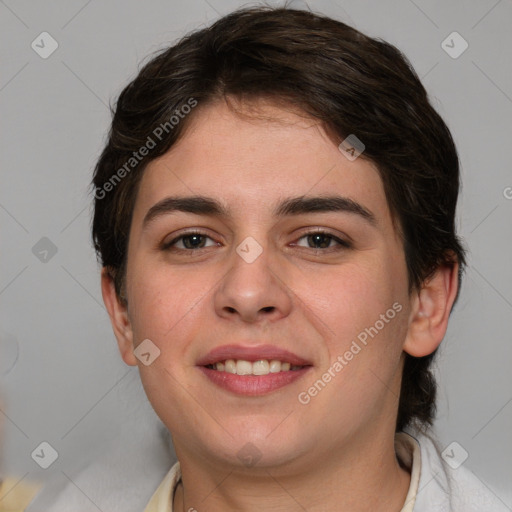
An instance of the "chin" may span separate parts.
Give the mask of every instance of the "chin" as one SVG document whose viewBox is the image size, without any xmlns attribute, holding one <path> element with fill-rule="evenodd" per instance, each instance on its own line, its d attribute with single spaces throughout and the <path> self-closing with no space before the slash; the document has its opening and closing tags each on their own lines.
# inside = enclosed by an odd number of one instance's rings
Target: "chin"
<svg viewBox="0 0 512 512">
<path fill-rule="evenodd" d="M 235 432 L 231 429 L 232 437 L 226 434 L 221 442 L 215 447 L 209 445 L 209 450 L 212 455 L 219 463 L 241 468 L 263 468 L 268 469 L 282 467 L 292 464 L 305 451 L 313 449 L 306 440 L 291 434 L 290 430 L 273 431 L 266 426 L 249 429 L 241 429 Z M 273 429 L 275 425 L 273 421 Z"/>
</svg>

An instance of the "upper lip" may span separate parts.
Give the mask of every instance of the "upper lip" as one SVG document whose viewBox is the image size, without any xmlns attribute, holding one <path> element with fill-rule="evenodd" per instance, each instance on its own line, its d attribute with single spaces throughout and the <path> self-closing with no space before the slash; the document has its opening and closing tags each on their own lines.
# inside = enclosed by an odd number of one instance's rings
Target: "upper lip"
<svg viewBox="0 0 512 512">
<path fill-rule="evenodd" d="M 252 362 L 260 360 L 278 360 L 284 362 L 288 362 L 293 365 L 302 366 L 311 365 L 310 362 L 287 350 L 271 345 L 248 346 L 231 344 L 216 347 L 207 354 L 199 359 L 197 363 L 198 366 L 205 366 L 230 359 L 236 360 L 240 359 Z"/>
</svg>

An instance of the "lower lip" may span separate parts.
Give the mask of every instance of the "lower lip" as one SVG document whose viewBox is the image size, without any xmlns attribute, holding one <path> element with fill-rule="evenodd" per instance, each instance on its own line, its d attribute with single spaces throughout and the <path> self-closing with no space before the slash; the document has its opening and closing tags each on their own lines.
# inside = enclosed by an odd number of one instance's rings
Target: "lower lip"
<svg viewBox="0 0 512 512">
<path fill-rule="evenodd" d="M 288 385 L 305 375 L 310 370 L 311 366 L 305 366 L 300 369 L 268 374 L 260 376 L 250 375 L 243 376 L 222 371 L 215 370 L 202 366 L 198 367 L 213 383 L 222 388 L 237 394 L 250 396 L 254 396 L 266 394 Z"/>
</svg>

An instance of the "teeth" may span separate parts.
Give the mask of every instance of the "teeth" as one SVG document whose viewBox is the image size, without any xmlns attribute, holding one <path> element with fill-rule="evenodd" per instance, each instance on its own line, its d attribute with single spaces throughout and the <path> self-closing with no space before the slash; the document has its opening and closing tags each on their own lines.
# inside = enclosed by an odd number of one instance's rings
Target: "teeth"
<svg viewBox="0 0 512 512">
<path fill-rule="evenodd" d="M 277 373 L 281 371 L 281 362 L 278 360 L 271 360 L 270 363 L 270 370 L 269 368 L 270 373 Z"/>
<path fill-rule="evenodd" d="M 236 363 L 234 360 L 230 359 L 225 361 L 225 371 L 228 373 L 236 374 L 237 372 L 236 367 Z M 222 363 L 216 363 L 219 364 L 222 366 Z M 219 367 L 217 367 L 217 370 L 219 370 Z"/>
<path fill-rule="evenodd" d="M 255 375 L 266 375 L 268 374 L 270 369 L 270 365 L 268 361 L 266 360 L 260 360 L 262 361 L 257 361 L 252 364 L 252 373 Z"/>
<path fill-rule="evenodd" d="M 252 366 L 253 366 L 251 362 L 243 360 L 237 360 L 236 367 L 236 373 L 239 375 L 248 375 L 252 373 Z"/>
<path fill-rule="evenodd" d="M 245 360 L 240 360 L 229 359 L 223 362 L 218 362 L 209 366 L 209 367 L 218 371 L 222 371 L 233 374 L 242 375 L 257 375 L 255 376 L 267 375 L 270 373 L 278 373 L 282 371 L 293 371 L 302 368 L 302 366 L 296 365 L 292 365 L 288 362 L 282 362 L 278 360 L 260 360 L 253 362 Z"/>
</svg>

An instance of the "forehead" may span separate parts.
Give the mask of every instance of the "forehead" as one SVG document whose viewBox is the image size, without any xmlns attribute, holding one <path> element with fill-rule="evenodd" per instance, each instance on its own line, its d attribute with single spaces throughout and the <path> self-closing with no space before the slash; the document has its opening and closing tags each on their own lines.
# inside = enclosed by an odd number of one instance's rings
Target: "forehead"
<svg viewBox="0 0 512 512">
<path fill-rule="evenodd" d="M 340 194 L 368 207 L 381 222 L 391 220 L 380 175 L 374 163 L 362 158 L 351 161 L 346 158 L 327 134 L 319 122 L 302 114 L 266 101 L 235 106 L 236 110 L 222 101 L 196 108 L 190 124 L 182 137 L 167 153 L 149 164 L 142 179 L 137 200 L 135 216 L 144 214 L 154 204 L 167 196 L 215 196 L 233 215 L 260 216 L 269 214 L 281 198 Z"/>
</svg>

